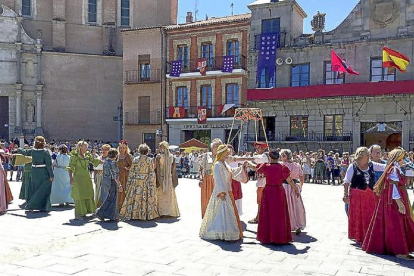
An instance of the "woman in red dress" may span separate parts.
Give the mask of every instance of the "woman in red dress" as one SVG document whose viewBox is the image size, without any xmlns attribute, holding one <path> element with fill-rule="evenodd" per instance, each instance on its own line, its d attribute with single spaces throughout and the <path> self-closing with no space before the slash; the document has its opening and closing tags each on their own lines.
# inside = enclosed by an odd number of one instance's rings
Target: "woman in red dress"
<svg viewBox="0 0 414 276">
<path fill-rule="evenodd" d="M 264 244 L 286 244 L 292 241 L 291 227 L 285 190 L 283 184 L 285 179 L 299 197 L 300 193 L 296 185 L 290 177 L 290 170 L 285 166 L 279 163 L 278 164 L 279 154 L 277 151 L 273 150 L 269 152 L 270 163 L 265 163 L 257 166 L 249 162 L 249 166 L 266 176 L 266 185 L 263 191 L 259 215 L 260 219 L 258 225 L 257 240 Z"/>
<path fill-rule="evenodd" d="M 414 222 L 411 217 L 411 212 L 409 206 L 409 200 L 405 188 L 405 177 L 401 169 L 405 160 L 406 152 L 401 148 L 397 148 L 390 152 L 388 162 L 384 172 L 374 187 L 374 191 L 379 197 L 374 213 L 362 246 L 363 250 L 370 253 L 396 255 L 398 257 L 407 260 L 414 260 L 414 257 L 408 254 L 414 251 Z"/>
</svg>

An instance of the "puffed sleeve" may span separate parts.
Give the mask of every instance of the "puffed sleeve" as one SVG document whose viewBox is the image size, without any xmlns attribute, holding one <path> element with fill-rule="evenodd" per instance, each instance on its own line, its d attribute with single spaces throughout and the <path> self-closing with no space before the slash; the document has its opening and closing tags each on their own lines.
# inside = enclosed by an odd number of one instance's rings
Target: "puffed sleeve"
<svg viewBox="0 0 414 276">
<path fill-rule="evenodd" d="M 101 162 L 102 161 L 98 158 L 96 158 L 96 159 L 91 156 L 89 160 L 89 162 L 93 164 L 94 167 L 98 166 Z"/>
<path fill-rule="evenodd" d="M 70 172 L 75 172 L 77 157 L 78 156 L 71 156 L 69 163 L 68 167 L 67 165 L 67 170 L 72 171 Z"/>
<path fill-rule="evenodd" d="M 290 173 L 291 173 L 289 168 L 286 166 L 282 165 L 282 174 L 283 180 L 287 179 L 290 175 Z"/>
<path fill-rule="evenodd" d="M 48 152 L 45 151 L 45 160 L 46 168 L 48 172 L 49 176 L 49 178 L 53 178 L 54 176 L 53 170 L 52 167 L 52 162 L 51 157 Z"/>
<path fill-rule="evenodd" d="M 221 163 L 217 162 L 217 164 L 216 162 L 213 169 L 214 171 L 214 175 L 213 175 L 215 183 L 215 190 L 217 193 L 215 196 L 223 192 L 227 193 L 228 191 L 225 181 L 226 181 L 224 175 L 224 170 L 226 169 Z"/>
<path fill-rule="evenodd" d="M 19 148 L 18 151 L 18 153 L 23 155 L 26 156 L 31 156 L 32 152 L 32 149 L 25 149 Z"/>
</svg>

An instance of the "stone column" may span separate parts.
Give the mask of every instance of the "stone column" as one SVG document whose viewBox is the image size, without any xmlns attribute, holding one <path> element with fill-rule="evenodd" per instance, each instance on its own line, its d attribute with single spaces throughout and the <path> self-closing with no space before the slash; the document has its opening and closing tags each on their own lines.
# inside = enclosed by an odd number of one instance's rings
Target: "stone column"
<svg viewBox="0 0 414 276">
<path fill-rule="evenodd" d="M 43 85 L 37 85 L 36 90 L 36 125 L 35 134 L 38 135 L 43 135 L 42 120 L 42 103 L 43 89 Z"/>
<path fill-rule="evenodd" d="M 41 39 L 37 39 L 36 49 L 37 61 L 37 85 L 42 85 L 42 49 Z"/>
<path fill-rule="evenodd" d="M 15 130 L 15 134 L 22 134 L 22 124 L 21 126 L 22 118 L 22 106 L 21 102 L 22 92 L 22 84 L 16 84 L 15 87 L 16 87 L 15 96 L 16 97 L 15 102 L 16 115 Z"/>
<path fill-rule="evenodd" d="M 19 17 L 16 17 L 18 27 L 18 31 L 17 42 L 21 42 L 21 37 L 22 31 L 21 33 L 22 27 L 23 17 L 21 16 L 17 16 Z"/>
<path fill-rule="evenodd" d="M 22 47 L 22 43 L 18 42 L 15 43 L 16 51 L 16 71 L 17 69 L 16 82 L 17 84 L 21 84 L 22 83 L 21 78 L 22 73 L 21 66 L 22 62 L 21 57 Z"/>
</svg>

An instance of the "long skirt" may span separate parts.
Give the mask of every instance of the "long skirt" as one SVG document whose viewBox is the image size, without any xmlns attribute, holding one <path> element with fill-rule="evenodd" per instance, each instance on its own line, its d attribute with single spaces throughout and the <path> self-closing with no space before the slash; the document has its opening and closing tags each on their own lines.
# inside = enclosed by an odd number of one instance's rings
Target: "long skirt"
<svg viewBox="0 0 414 276">
<path fill-rule="evenodd" d="M 258 225 L 257 240 L 265 244 L 286 244 L 292 241 L 291 226 L 285 190 L 282 185 L 269 185 L 267 184 L 264 189 L 261 202 L 259 215 L 260 219 Z"/>
<path fill-rule="evenodd" d="M 51 204 L 55 204 L 72 203 L 74 202 L 72 197 L 70 196 L 71 190 L 70 180 L 68 172 L 66 169 L 56 167 L 54 171 L 54 179 L 52 185 L 51 195 L 50 200 L 51 200 Z"/>
<path fill-rule="evenodd" d="M 211 197 L 210 201 L 207 208 L 200 230 L 200 236 L 202 239 L 213 240 L 218 240 L 233 241 L 241 239 L 243 236 L 241 223 L 239 217 L 235 203 L 234 197 L 232 191 L 228 191 L 228 192 L 224 201 L 217 197 L 218 196 Z"/>
<path fill-rule="evenodd" d="M 326 167 L 324 162 L 320 161 L 319 161 L 315 164 L 314 171 L 314 178 L 317 180 L 321 180 L 325 178 L 325 173 Z"/>
<path fill-rule="evenodd" d="M 50 199 L 52 183 L 50 182 L 49 175 L 46 168 L 32 168 L 31 180 L 28 184 L 27 190 L 28 192 L 26 210 L 37 210 L 49 212 L 51 210 L 51 206 Z"/>
<path fill-rule="evenodd" d="M 350 189 L 350 202 L 349 206 L 348 227 L 348 235 L 349 239 L 354 240 L 359 243 L 362 243 L 364 239 L 368 229 L 375 208 L 376 202 L 376 197 L 373 191 L 369 189 L 364 190 L 354 189 Z"/>
<path fill-rule="evenodd" d="M 163 187 L 159 187 L 157 190 L 158 208 L 159 216 L 179 217 L 180 216 L 175 189 L 176 188 L 172 187 L 171 190 L 165 192 L 163 191 Z"/>
<path fill-rule="evenodd" d="M 205 175 L 202 182 L 201 189 L 201 205 L 202 217 L 203 219 L 205 214 L 211 195 L 214 188 L 214 179 L 212 175 Z"/>
<path fill-rule="evenodd" d="M 392 185 L 388 185 L 381 194 L 375 208 L 374 213 L 365 238 L 363 242 L 362 249 L 368 253 L 399 255 L 406 255 L 414 251 L 414 222 L 409 211 L 409 201 L 404 187 L 398 187 L 401 198 L 406 210 L 406 215 L 399 213 L 397 203 L 392 199 Z"/>
<path fill-rule="evenodd" d="M 13 197 L 9 184 L 6 178 L 5 180 L 6 196 L 7 203 L 8 203 L 12 202 L 14 198 Z"/>
<path fill-rule="evenodd" d="M 303 202 L 301 195 L 297 197 L 294 191 L 289 184 L 283 184 L 284 189 L 285 189 L 288 208 L 291 225 L 291 230 L 295 231 L 299 229 L 303 230 L 306 226 L 306 214 Z M 299 186 L 298 189 L 300 189 Z"/>
<path fill-rule="evenodd" d="M 94 179 L 95 187 L 95 198 L 96 206 L 99 207 L 101 206 L 101 197 L 102 199 L 101 192 L 101 184 L 103 179 L 103 175 L 102 171 L 95 171 Z"/>
<path fill-rule="evenodd" d="M 118 218 L 118 204 L 117 200 L 118 192 L 117 185 L 115 181 L 111 181 L 111 183 L 101 183 L 100 190 L 101 188 L 101 198 L 102 206 L 97 209 L 95 213 L 98 218 L 102 219 L 117 220 Z"/>
<path fill-rule="evenodd" d="M 242 192 L 241 183 L 240 182 L 233 179 L 232 180 L 232 189 L 235 200 L 235 203 L 240 217 L 241 214 L 242 216 L 242 198 L 243 196 Z"/>
<path fill-rule="evenodd" d="M 8 204 L 7 198 L 6 195 L 6 184 L 5 186 L 6 181 L 6 177 L 3 170 L 0 170 L 0 212 L 4 212 L 7 210 Z"/>
</svg>

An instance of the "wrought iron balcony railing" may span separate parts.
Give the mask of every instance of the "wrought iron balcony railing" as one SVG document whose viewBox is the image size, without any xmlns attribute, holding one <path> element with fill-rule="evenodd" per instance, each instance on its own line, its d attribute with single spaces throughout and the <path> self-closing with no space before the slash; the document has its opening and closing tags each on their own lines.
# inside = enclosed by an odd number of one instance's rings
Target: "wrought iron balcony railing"
<svg viewBox="0 0 414 276">
<path fill-rule="evenodd" d="M 125 112 L 124 123 L 126 125 L 130 125 L 151 124 L 161 124 L 161 110 L 156 111 L 145 112 L 139 111 L 131 111 Z"/>
<path fill-rule="evenodd" d="M 223 61 L 224 57 L 222 56 L 217 56 L 215 57 L 207 58 L 207 68 L 206 66 L 207 71 L 213 71 L 222 70 L 223 66 Z M 200 59 L 188 59 L 183 61 L 182 62 L 182 73 L 197 72 L 199 72 L 199 69 L 197 69 L 197 64 Z M 234 61 L 234 69 L 242 69 L 246 70 L 247 68 L 247 61 L 245 56 L 241 55 L 237 56 L 235 56 Z M 166 70 L 168 75 L 170 73 L 171 65 L 171 61 L 168 61 L 166 65 L 167 66 Z"/>
<path fill-rule="evenodd" d="M 140 83 L 157 82 L 161 82 L 161 70 L 159 69 L 153 69 L 143 70 L 140 69 L 136 70 L 129 70 L 125 71 L 125 84 L 136 84 Z"/>
</svg>

